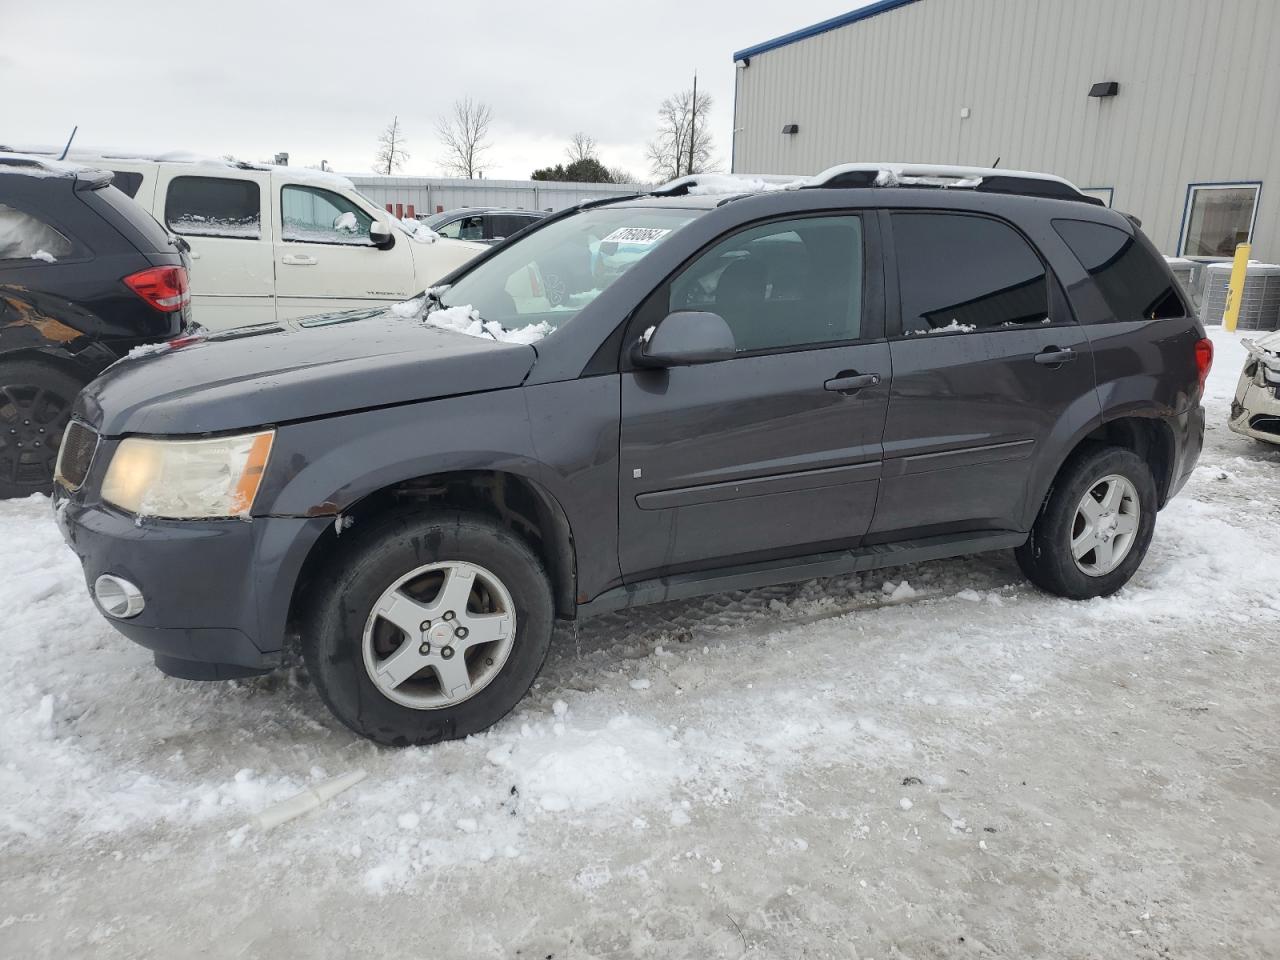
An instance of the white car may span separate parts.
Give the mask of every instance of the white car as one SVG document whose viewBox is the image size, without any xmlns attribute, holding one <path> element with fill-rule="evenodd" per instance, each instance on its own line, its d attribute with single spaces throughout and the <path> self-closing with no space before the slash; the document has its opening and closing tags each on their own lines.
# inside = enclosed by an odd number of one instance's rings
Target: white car
<svg viewBox="0 0 1280 960">
<path fill-rule="evenodd" d="M 300 168 L 210 160 L 139 159 L 73 152 L 69 159 L 115 173 L 113 184 L 131 196 L 190 245 L 193 321 L 212 329 L 294 319 L 314 314 L 393 303 L 409 299 L 487 248 L 482 244 L 440 238 L 419 224 L 400 221 L 360 194 L 349 180 L 338 175 Z"/>
<path fill-rule="evenodd" d="M 1249 353 L 1239 381 L 1228 424 L 1234 432 L 1265 442 L 1280 444 L 1280 331 L 1274 331 L 1254 340 L 1241 341 Z"/>
</svg>

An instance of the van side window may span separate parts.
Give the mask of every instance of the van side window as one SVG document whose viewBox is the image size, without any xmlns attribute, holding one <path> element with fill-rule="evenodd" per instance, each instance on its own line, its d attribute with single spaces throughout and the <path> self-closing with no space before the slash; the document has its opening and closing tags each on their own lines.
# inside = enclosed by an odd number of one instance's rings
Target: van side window
<svg viewBox="0 0 1280 960">
<path fill-rule="evenodd" d="M 1115 319 L 1122 321 L 1180 317 L 1186 315 L 1186 307 L 1176 291 L 1167 268 L 1126 231 L 1105 224 L 1065 219 L 1054 219 L 1054 228 L 1091 277 Z"/>
<path fill-rule="evenodd" d="M 373 242 L 370 237 L 370 228 L 374 218 L 352 201 L 330 190 L 309 186 L 287 185 L 282 188 L 281 205 L 282 239 L 288 241 L 371 246 Z"/>
<path fill-rule="evenodd" d="M 186 235 L 248 239 L 258 239 L 261 235 L 259 185 L 253 181 L 219 177 L 180 176 L 170 182 L 166 197 L 165 222 L 173 232 Z"/>
<path fill-rule="evenodd" d="M 11 260 L 26 261 L 31 260 L 49 262 L 72 254 L 72 243 L 56 229 L 33 216 L 0 202 L 0 261 Z"/>
<path fill-rule="evenodd" d="M 739 352 L 789 348 L 858 339 L 861 333 L 864 250 L 861 219 L 856 216 L 801 218 L 770 223 L 733 234 L 707 251 L 672 282 L 668 310 L 703 310 L 719 314 L 733 331 Z M 627 245 L 617 244 L 619 256 Z"/>
<path fill-rule="evenodd" d="M 975 331 L 1044 323 L 1049 320 L 1047 274 L 1039 256 L 1015 230 L 1000 221 L 978 216 L 938 213 L 894 213 L 891 220 L 900 288 L 902 331 L 905 335 Z"/>
</svg>

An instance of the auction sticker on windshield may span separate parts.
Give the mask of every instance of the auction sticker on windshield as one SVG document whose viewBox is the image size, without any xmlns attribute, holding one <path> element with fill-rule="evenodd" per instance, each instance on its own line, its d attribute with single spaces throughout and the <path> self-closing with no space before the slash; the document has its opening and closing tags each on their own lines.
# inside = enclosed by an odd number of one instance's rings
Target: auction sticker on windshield
<svg viewBox="0 0 1280 960">
<path fill-rule="evenodd" d="M 630 227 L 622 227 L 615 230 L 607 236 L 603 238 L 602 243 L 636 244 L 645 245 L 653 244 L 672 231 L 670 229 L 662 228 Z"/>
</svg>

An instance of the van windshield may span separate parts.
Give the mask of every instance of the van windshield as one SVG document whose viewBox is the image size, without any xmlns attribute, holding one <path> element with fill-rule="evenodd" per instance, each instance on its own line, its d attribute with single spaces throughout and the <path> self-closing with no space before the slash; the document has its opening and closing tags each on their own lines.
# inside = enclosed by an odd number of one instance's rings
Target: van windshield
<svg viewBox="0 0 1280 960">
<path fill-rule="evenodd" d="M 496 322 L 509 331 L 527 330 L 544 334 L 562 326 L 636 263 L 702 211 L 679 209 L 640 209 L 633 207 L 606 207 L 581 212 L 552 223 L 503 248 L 441 293 L 441 308 L 459 310 L 468 306 L 484 322 Z"/>
</svg>

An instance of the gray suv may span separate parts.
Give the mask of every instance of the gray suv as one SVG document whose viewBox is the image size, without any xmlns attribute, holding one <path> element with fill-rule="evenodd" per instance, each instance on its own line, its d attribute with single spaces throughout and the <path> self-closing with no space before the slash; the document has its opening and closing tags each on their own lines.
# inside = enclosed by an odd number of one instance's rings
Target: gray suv
<svg viewBox="0 0 1280 960">
<path fill-rule="evenodd" d="M 1183 486 L 1202 448 L 1202 394 L 1212 349 L 1163 260 L 1128 217 L 1076 199 L 1020 195 L 1016 184 L 846 186 L 701 196 L 696 189 L 591 203 L 547 218 L 406 305 L 188 338 L 162 351 L 116 364 L 81 393 L 60 452 L 56 514 L 98 606 L 121 633 L 154 651 L 158 668 L 180 678 L 221 679 L 270 671 L 295 635 L 320 695 L 347 727 L 384 744 L 420 744 L 477 733 L 506 715 L 527 692 L 547 654 L 555 622 L 668 599 L 1010 548 L 1029 580 L 1058 596 L 1089 599 L 1121 589 L 1145 557 L 1159 509 Z M 566 285 L 552 304 L 543 278 L 554 273 Z"/>
</svg>

